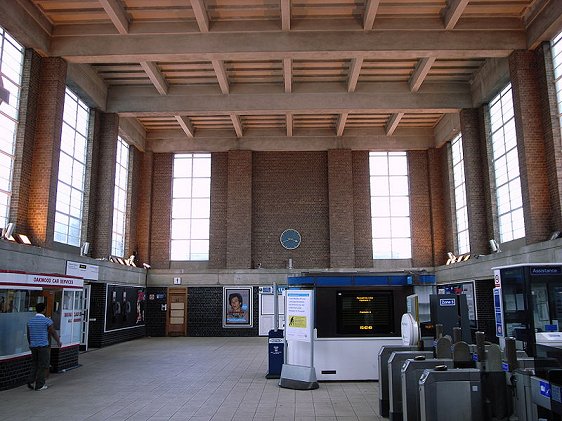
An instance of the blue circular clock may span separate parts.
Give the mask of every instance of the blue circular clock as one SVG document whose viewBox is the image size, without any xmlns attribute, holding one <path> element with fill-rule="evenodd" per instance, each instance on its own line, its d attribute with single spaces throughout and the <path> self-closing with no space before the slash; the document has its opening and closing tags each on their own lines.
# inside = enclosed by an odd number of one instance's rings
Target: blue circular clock
<svg viewBox="0 0 562 421">
<path fill-rule="evenodd" d="M 281 233 L 280 238 L 281 245 L 286 249 L 291 250 L 295 249 L 300 246 L 301 240 L 301 235 L 297 230 L 293 229 L 286 229 Z"/>
</svg>

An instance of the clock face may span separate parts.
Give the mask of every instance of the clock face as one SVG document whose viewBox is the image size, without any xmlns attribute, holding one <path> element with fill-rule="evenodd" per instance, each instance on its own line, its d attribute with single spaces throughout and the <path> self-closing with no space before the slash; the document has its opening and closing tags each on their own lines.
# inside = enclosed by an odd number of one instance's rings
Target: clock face
<svg viewBox="0 0 562 421">
<path fill-rule="evenodd" d="M 293 229 L 287 229 L 281 233 L 280 240 L 282 246 L 287 249 L 290 250 L 296 249 L 300 245 L 301 241 L 301 235 L 297 230 Z"/>
</svg>

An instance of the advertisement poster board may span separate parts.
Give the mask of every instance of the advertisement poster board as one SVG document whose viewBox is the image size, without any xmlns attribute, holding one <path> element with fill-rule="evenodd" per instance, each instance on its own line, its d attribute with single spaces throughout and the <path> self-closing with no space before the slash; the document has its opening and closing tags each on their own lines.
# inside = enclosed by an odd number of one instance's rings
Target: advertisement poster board
<svg viewBox="0 0 562 421">
<path fill-rule="evenodd" d="M 223 327 L 228 328 L 251 328 L 253 325 L 253 311 L 252 307 L 253 299 L 253 287 L 237 287 L 223 287 Z"/>
<path fill-rule="evenodd" d="M 143 287 L 107 284 L 106 305 L 106 309 L 105 332 L 120 329 L 134 328 L 145 324 L 145 291 Z"/>
</svg>

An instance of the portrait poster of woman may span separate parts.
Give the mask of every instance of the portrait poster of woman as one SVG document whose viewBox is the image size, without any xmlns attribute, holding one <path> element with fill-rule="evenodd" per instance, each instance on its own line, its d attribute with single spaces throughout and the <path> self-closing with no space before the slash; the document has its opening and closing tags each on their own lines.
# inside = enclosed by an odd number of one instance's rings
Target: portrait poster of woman
<svg viewBox="0 0 562 421">
<path fill-rule="evenodd" d="M 223 287 L 223 327 L 245 328 L 253 326 L 252 307 L 252 302 L 253 298 L 252 293 L 252 287 Z"/>
</svg>

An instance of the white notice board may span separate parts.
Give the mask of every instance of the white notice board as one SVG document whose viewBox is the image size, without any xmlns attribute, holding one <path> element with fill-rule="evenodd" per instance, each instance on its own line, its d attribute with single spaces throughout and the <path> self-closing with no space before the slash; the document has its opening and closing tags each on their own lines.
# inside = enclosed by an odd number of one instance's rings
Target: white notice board
<svg viewBox="0 0 562 421">
<path fill-rule="evenodd" d="M 313 290 L 288 290 L 286 293 L 286 306 L 287 306 L 285 322 L 285 336 L 287 340 L 306 342 L 311 342 L 312 338 L 313 324 L 313 309 L 312 302 Z"/>
</svg>

